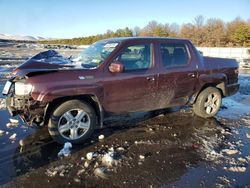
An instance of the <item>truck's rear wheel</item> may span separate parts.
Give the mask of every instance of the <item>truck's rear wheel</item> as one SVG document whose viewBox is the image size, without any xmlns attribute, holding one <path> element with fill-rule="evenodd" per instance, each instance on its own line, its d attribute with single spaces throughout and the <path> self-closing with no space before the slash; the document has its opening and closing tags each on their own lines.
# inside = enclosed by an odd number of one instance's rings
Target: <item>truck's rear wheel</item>
<svg viewBox="0 0 250 188">
<path fill-rule="evenodd" d="M 96 114 L 93 108 L 87 103 L 83 102 L 79 100 L 71 100 L 65 102 L 61 104 L 53 111 L 49 120 L 48 129 L 49 127 L 49 132 L 53 139 L 58 142 L 62 144 L 66 142 L 70 142 L 74 144 L 83 142 L 90 137 L 94 130 L 96 125 Z"/>
<path fill-rule="evenodd" d="M 219 110 L 221 105 L 222 99 L 221 93 L 217 88 L 211 87 L 209 87 L 205 89 L 199 94 L 197 99 L 194 105 L 193 104 L 193 109 L 196 115 L 205 118 L 214 117 Z"/>
</svg>

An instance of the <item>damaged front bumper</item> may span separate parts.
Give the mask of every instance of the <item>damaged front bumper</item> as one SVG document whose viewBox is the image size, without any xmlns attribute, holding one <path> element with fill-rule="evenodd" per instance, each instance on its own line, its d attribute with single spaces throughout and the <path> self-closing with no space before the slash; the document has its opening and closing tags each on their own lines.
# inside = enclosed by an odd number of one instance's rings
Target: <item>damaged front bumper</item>
<svg viewBox="0 0 250 188">
<path fill-rule="evenodd" d="M 44 117 L 45 111 L 47 105 L 41 102 L 35 100 L 30 96 L 32 95 L 19 96 L 15 95 L 15 89 L 14 85 L 15 83 L 12 78 L 12 80 L 6 82 L 6 84 L 4 90 L 3 89 L 3 94 L 6 98 L 6 106 L 11 116 L 14 116 L 19 115 L 24 122 L 30 126 L 36 125 L 37 126 L 42 126 L 44 121 Z M 11 83 L 11 84 L 8 83 L 12 82 Z"/>
</svg>

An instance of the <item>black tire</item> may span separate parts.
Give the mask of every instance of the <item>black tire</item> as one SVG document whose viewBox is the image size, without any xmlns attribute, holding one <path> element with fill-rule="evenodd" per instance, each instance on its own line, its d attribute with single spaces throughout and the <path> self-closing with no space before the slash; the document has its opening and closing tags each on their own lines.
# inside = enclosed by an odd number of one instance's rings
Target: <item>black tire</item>
<svg viewBox="0 0 250 188">
<path fill-rule="evenodd" d="M 52 112 L 49 120 L 48 127 L 49 132 L 53 139 L 60 144 L 64 144 L 65 142 L 69 142 L 73 144 L 83 143 L 87 139 L 91 136 L 95 129 L 97 121 L 97 117 L 95 111 L 92 106 L 85 102 L 78 100 L 70 100 L 65 102 L 64 102 L 57 106 Z"/>
<path fill-rule="evenodd" d="M 209 118 L 215 116 L 219 110 L 221 105 L 222 99 L 221 93 L 217 88 L 213 87 L 208 87 L 205 89 L 199 94 L 195 103 L 193 106 L 194 113 L 198 116 L 204 118 Z"/>
</svg>

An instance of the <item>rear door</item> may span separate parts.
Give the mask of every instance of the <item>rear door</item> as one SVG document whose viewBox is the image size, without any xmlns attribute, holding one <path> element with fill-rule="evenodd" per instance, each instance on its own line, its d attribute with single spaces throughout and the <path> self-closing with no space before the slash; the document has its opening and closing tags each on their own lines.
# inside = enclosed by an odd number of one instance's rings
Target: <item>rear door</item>
<svg viewBox="0 0 250 188">
<path fill-rule="evenodd" d="M 155 74 L 155 66 L 153 54 L 154 54 L 154 47 L 152 43 L 131 43 L 128 45 L 124 46 L 120 53 L 116 56 L 114 61 L 118 61 L 124 65 L 124 72 L 120 73 L 113 73 L 109 72 L 107 66 L 108 77 L 103 81 L 104 93 L 104 107 L 106 111 L 110 112 L 121 113 L 125 112 L 145 111 L 150 110 L 155 108 L 157 104 L 155 103 L 156 99 L 155 95 L 157 92 L 157 74 Z"/>
<path fill-rule="evenodd" d="M 177 106 L 186 104 L 195 91 L 195 87 L 198 81 L 197 76 L 197 63 L 191 57 L 191 53 L 188 47 L 188 44 L 181 42 L 163 42 L 158 45 L 161 59 L 161 64 L 162 68 L 159 77 L 159 97 L 161 101 L 162 107 Z"/>
</svg>

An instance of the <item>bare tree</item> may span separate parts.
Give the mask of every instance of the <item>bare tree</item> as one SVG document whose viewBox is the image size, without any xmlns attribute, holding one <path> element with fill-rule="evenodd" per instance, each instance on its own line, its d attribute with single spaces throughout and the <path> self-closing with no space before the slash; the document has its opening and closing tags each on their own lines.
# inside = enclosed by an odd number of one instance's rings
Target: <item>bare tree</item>
<svg viewBox="0 0 250 188">
<path fill-rule="evenodd" d="M 200 46 L 204 43 L 205 39 L 204 26 L 203 28 L 204 22 L 204 17 L 202 15 L 198 15 L 200 16 L 195 17 L 194 22 L 194 41 L 196 45 Z"/>
<path fill-rule="evenodd" d="M 193 24 L 189 23 L 187 24 L 183 24 L 180 31 L 180 37 L 185 38 L 187 38 L 193 41 L 194 43 L 195 41 L 195 34 L 194 32 L 195 28 Z"/>
<path fill-rule="evenodd" d="M 194 20 L 194 26 L 198 29 L 202 28 L 204 24 L 205 19 L 204 18 L 202 15 L 199 15 L 195 17 Z"/>
<path fill-rule="evenodd" d="M 172 23 L 172 25 L 171 23 L 169 27 L 170 31 L 170 35 L 168 36 L 173 37 L 178 37 L 180 34 L 180 26 L 178 24 L 174 23 Z"/>
<path fill-rule="evenodd" d="M 223 46 L 225 45 L 227 41 L 226 40 L 226 30 L 225 25 L 223 21 L 219 19 L 217 19 L 211 18 L 213 19 L 208 19 L 205 26 L 204 25 L 205 41 L 205 45 L 208 46 Z"/>
</svg>

